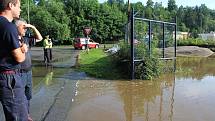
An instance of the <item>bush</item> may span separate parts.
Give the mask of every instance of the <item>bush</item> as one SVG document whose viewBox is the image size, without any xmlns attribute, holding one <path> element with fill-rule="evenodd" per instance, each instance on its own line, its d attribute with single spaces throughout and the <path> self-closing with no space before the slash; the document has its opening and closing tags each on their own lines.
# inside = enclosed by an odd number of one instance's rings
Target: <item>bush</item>
<svg viewBox="0 0 215 121">
<path fill-rule="evenodd" d="M 203 40 L 199 38 L 193 39 L 195 38 L 188 38 L 190 39 L 183 40 L 179 40 L 177 44 L 177 45 L 182 46 L 193 46 L 208 47 L 214 47 L 215 45 L 215 41 L 213 40 Z"/>
<path fill-rule="evenodd" d="M 135 78 L 138 79 L 151 79 L 154 77 L 158 76 L 160 73 L 160 63 L 157 55 L 154 48 L 152 51 L 152 53 L 150 57 L 148 52 L 146 44 L 141 43 L 137 45 L 135 45 L 135 59 L 139 59 L 144 60 L 137 63 L 136 61 L 135 66 Z M 117 66 L 121 71 L 124 75 L 128 75 L 127 77 L 128 79 L 131 75 L 131 71 L 130 68 L 131 64 L 130 59 L 131 61 L 130 46 L 130 45 L 124 43 L 120 43 L 120 48 L 119 52 L 112 56 L 114 61 L 117 62 Z"/>
</svg>

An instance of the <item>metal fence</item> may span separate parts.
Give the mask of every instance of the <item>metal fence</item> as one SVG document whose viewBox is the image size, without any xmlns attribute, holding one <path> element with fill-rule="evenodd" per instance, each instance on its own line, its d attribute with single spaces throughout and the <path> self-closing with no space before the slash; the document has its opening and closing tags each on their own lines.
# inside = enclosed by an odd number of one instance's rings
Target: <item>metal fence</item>
<svg viewBox="0 0 215 121">
<path fill-rule="evenodd" d="M 136 18 L 137 14 L 134 14 L 134 10 L 132 9 L 130 14 L 128 23 L 126 27 L 127 28 L 126 30 L 125 39 L 127 43 L 130 43 L 130 47 L 131 61 L 130 59 L 131 65 L 131 79 L 133 80 L 135 76 L 135 63 L 143 61 L 141 58 L 136 57 L 137 55 L 137 53 L 135 51 L 135 45 L 139 43 L 146 43 L 148 50 L 148 56 L 151 56 L 152 52 L 152 42 L 155 41 L 159 44 L 157 44 L 158 46 L 156 47 L 160 48 L 161 55 L 160 59 L 168 60 L 171 59 L 175 59 L 176 57 L 176 48 L 177 44 L 176 39 L 177 30 L 177 26 L 176 17 L 174 23 L 161 21 L 148 19 L 145 18 L 137 17 Z M 172 47 L 173 55 L 166 56 L 165 49 L 168 47 Z M 156 36 L 156 40 L 155 38 Z"/>
</svg>

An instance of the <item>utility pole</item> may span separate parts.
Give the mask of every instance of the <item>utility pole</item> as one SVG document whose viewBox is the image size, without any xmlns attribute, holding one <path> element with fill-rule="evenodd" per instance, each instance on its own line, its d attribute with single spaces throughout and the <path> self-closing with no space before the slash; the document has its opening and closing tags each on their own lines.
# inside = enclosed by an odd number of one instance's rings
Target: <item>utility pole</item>
<svg viewBox="0 0 215 121">
<path fill-rule="evenodd" d="M 28 24 L 30 24 L 30 17 L 29 12 L 30 14 L 30 10 L 29 3 L 30 5 L 29 0 L 27 0 L 28 7 L 27 10 L 28 17 L 27 15 L 28 19 Z"/>
<path fill-rule="evenodd" d="M 127 7 L 128 11 L 128 22 L 130 18 L 130 0 L 128 0 L 128 9 Z"/>
</svg>

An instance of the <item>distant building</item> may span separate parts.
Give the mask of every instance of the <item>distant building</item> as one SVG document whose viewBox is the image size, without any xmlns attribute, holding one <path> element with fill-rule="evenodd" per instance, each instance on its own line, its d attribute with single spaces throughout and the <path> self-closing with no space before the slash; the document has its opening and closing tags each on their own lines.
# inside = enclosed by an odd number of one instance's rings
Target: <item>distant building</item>
<svg viewBox="0 0 215 121">
<path fill-rule="evenodd" d="M 176 36 L 176 40 L 183 40 L 188 39 L 189 35 L 189 33 L 187 32 L 183 32 L 177 31 Z M 175 35 L 175 32 L 173 32 L 173 39 Z"/>
<path fill-rule="evenodd" d="M 209 32 L 211 33 L 206 33 L 198 34 L 201 39 L 206 40 L 215 40 L 215 32 Z"/>
</svg>

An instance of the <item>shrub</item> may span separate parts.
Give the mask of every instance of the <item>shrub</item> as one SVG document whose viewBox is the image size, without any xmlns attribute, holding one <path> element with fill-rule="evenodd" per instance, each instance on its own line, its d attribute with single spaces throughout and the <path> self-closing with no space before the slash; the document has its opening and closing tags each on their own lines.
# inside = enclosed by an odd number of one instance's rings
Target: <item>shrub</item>
<svg viewBox="0 0 215 121">
<path fill-rule="evenodd" d="M 140 43 L 136 45 L 135 46 L 135 59 L 139 59 L 143 61 L 137 62 L 135 62 L 135 78 L 138 79 L 151 79 L 154 77 L 158 76 L 160 73 L 160 63 L 156 52 L 155 49 L 152 49 L 152 53 L 150 57 L 149 55 L 149 51 L 146 49 L 148 49 L 145 43 Z M 130 59 L 131 61 L 130 47 L 131 46 L 125 43 L 120 43 L 120 48 L 119 52 L 112 56 L 114 61 L 118 63 L 117 64 L 118 67 L 124 75 L 129 75 L 127 76 L 128 78 L 131 76 L 131 72 L 130 68 L 131 64 Z"/>
</svg>

